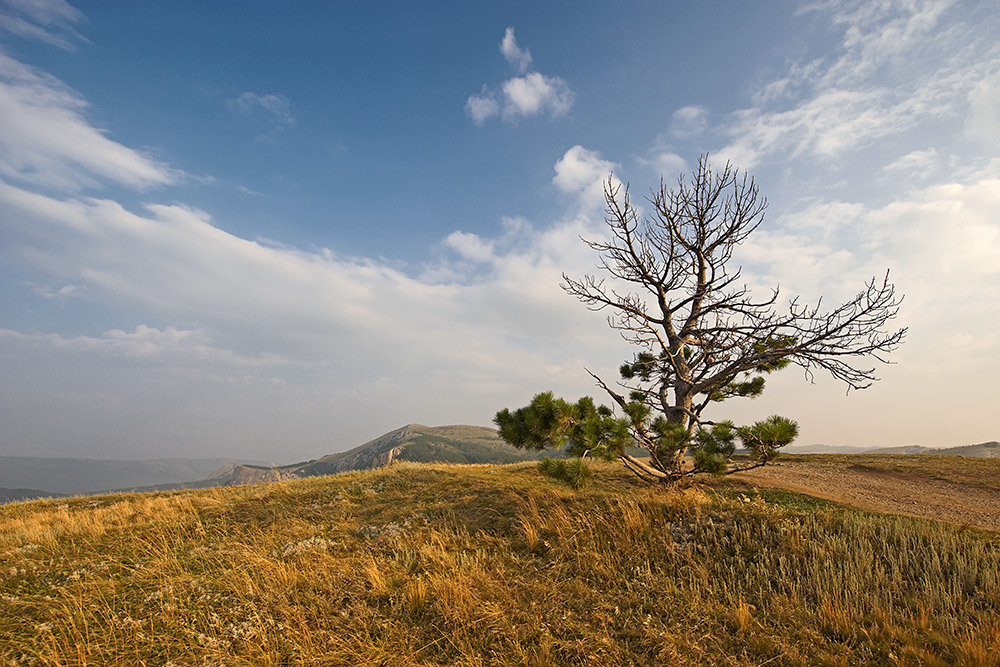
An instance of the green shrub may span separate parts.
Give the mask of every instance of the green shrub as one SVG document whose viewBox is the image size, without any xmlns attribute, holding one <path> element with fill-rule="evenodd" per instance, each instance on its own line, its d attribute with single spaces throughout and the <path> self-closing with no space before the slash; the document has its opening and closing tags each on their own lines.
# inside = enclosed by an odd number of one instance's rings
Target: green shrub
<svg viewBox="0 0 1000 667">
<path fill-rule="evenodd" d="M 554 459 L 546 457 L 539 462 L 538 469 L 543 475 L 563 482 L 575 489 L 579 489 L 586 485 L 592 475 L 592 471 L 584 459 L 577 457 L 569 459 Z"/>
</svg>

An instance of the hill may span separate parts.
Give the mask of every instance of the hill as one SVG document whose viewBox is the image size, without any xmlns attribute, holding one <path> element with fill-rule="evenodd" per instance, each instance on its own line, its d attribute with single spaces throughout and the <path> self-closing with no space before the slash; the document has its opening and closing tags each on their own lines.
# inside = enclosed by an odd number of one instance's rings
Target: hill
<svg viewBox="0 0 1000 667">
<path fill-rule="evenodd" d="M 579 493 L 539 475 L 535 465 L 461 466 L 401 464 L 389 468 L 262 485 L 154 494 L 127 494 L 22 503 L 0 507 L 0 664 L 387 664 L 682 665 L 825 664 L 995 664 L 1000 651 L 1000 545 L 997 535 L 914 518 L 873 514 L 783 491 L 647 487 L 616 466 L 595 464 L 593 483 Z"/>
<path fill-rule="evenodd" d="M 937 454 L 973 457 L 985 457 L 987 458 L 1000 457 L 1000 442 L 996 441 L 991 441 L 979 444 L 940 449 L 942 450 L 932 450 L 922 453 L 931 454 Z"/>
<path fill-rule="evenodd" d="M 494 429 L 475 426 L 451 426 L 429 427 L 418 424 L 411 424 L 385 434 L 350 450 L 301 463 L 271 467 L 230 464 L 214 472 L 206 482 L 213 482 L 217 485 L 238 485 L 295 479 L 384 467 L 396 461 L 404 461 L 421 463 L 502 464 L 536 460 L 546 453 L 519 450 L 503 441 Z"/>
</svg>

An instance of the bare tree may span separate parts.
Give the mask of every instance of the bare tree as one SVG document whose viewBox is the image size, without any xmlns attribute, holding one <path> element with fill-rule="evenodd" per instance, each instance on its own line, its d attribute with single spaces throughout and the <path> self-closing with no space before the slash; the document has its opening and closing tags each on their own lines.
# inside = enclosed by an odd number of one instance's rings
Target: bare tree
<svg viewBox="0 0 1000 667">
<path fill-rule="evenodd" d="M 501 411 L 496 420 L 502 432 L 519 433 L 520 446 L 540 448 L 542 441 L 594 449 L 622 459 L 628 467 L 643 477 L 668 480 L 703 471 L 732 472 L 765 464 L 797 434 L 797 424 L 779 416 L 739 429 L 729 422 L 714 423 L 702 417 L 710 403 L 763 393 L 764 375 L 792 364 L 802 367 L 810 379 L 816 370 L 825 370 L 852 389 L 864 389 L 877 380 L 871 360 L 887 363 L 887 357 L 904 339 L 906 328 L 887 332 L 886 326 L 897 314 L 900 300 L 887 276 L 870 280 L 853 299 L 828 310 L 793 299 L 782 308 L 777 287 L 764 297 L 754 297 L 742 281 L 741 269 L 730 266 L 734 249 L 762 224 L 766 205 L 753 179 L 728 164 L 720 171 L 711 170 L 707 156 L 701 157 L 689 183 L 682 176 L 672 190 L 662 184 L 651 195 L 652 215 L 641 218 L 631 203 L 628 186 L 605 184 L 609 240 L 587 242 L 599 255 L 599 267 L 623 290 L 610 285 L 606 279 L 588 275 L 577 280 L 564 274 L 564 289 L 594 310 L 611 310 L 607 322 L 638 350 L 631 361 L 621 367 L 621 380 L 614 388 L 594 374 L 597 383 L 625 413 L 628 438 L 621 437 L 621 423 L 615 431 L 605 413 L 606 428 L 596 428 L 586 406 L 561 404 L 560 427 L 538 440 L 523 419 L 536 404 L 517 412 Z M 754 453 L 750 462 L 730 464 L 735 436 Z M 648 462 L 629 455 L 626 450 L 633 442 L 649 453 Z M 694 465 L 684 468 L 684 453 L 694 454 Z M 598 441 L 580 428 L 588 422 Z"/>
</svg>

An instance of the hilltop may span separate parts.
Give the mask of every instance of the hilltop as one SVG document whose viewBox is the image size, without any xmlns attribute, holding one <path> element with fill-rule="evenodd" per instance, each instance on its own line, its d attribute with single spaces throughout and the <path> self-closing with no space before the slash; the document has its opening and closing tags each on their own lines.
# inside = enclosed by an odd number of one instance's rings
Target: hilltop
<svg viewBox="0 0 1000 667">
<path fill-rule="evenodd" d="M 0 507 L 0 662 L 10 664 L 521 664 L 666 664 L 689 665 L 818 664 L 993 664 L 1000 651 L 1000 541 L 996 535 L 925 520 L 867 513 L 784 491 L 690 487 L 665 491 L 640 484 L 617 465 L 596 465 L 592 484 L 578 493 L 540 475 L 533 464 L 463 466 L 399 463 L 388 468 L 260 485 L 152 494 L 126 494 L 21 503 Z"/>
<path fill-rule="evenodd" d="M 314 460 L 282 466 L 261 466 L 228 464 L 213 473 L 203 485 L 224 486 L 296 479 L 384 467 L 398 461 L 421 463 L 502 464 L 536 460 L 546 453 L 520 450 L 502 440 L 495 429 L 461 425 L 430 427 L 419 424 L 409 424 L 347 451 L 328 455 Z"/>
</svg>

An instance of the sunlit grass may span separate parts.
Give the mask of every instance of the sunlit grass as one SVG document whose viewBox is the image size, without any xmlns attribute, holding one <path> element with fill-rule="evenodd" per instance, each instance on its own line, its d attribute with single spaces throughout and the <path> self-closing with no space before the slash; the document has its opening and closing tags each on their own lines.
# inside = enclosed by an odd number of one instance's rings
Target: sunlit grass
<svg viewBox="0 0 1000 667">
<path fill-rule="evenodd" d="M 639 485 L 613 467 L 596 466 L 592 482 L 579 492 L 539 475 L 533 463 L 508 467 L 404 464 L 385 470 L 249 487 L 148 495 L 123 495 L 14 504 L 0 508 L 0 659 L 13 664 L 521 664 L 818 664 L 996 664 L 1000 649 L 1000 541 L 997 536 L 927 521 L 859 512 L 785 493 L 680 489 L 668 492 Z"/>
</svg>

